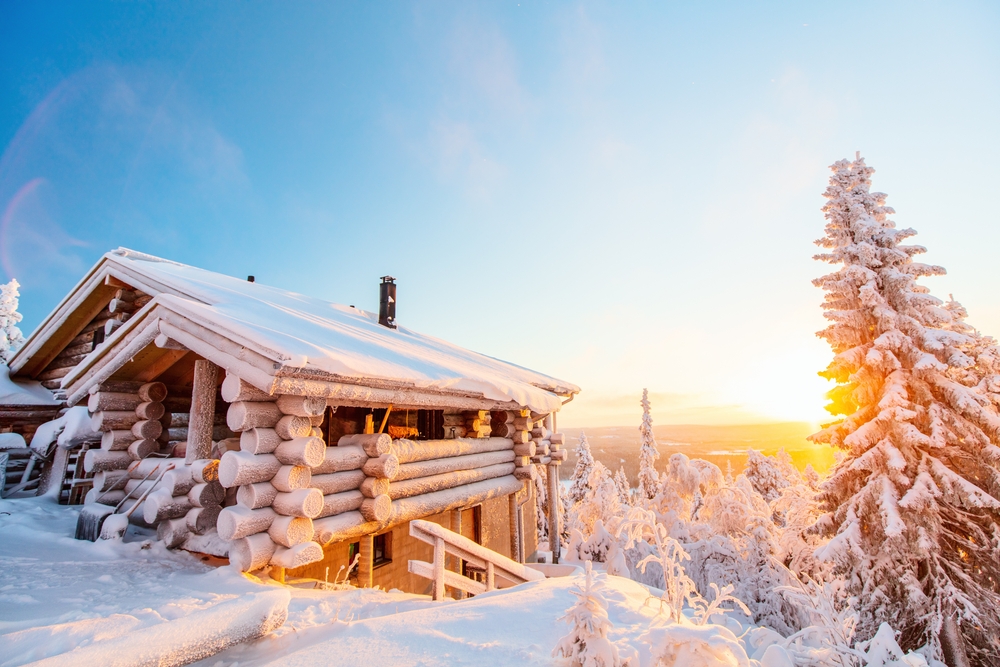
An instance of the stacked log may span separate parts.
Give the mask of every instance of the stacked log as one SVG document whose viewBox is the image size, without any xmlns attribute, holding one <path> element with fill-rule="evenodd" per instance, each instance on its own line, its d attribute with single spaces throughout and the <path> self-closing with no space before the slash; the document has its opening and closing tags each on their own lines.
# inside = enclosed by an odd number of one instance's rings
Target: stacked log
<svg viewBox="0 0 1000 667">
<path fill-rule="evenodd" d="M 314 470 L 314 486 L 323 485 L 325 489 L 337 489 L 338 493 L 324 496 L 328 511 L 337 511 L 314 521 L 315 540 L 324 545 L 373 533 L 402 521 L 450 509 L 498 494 L 509 493 L 510 488 L 520 487 L 520 482 L 513 477 L 515 456 L 510 439 L 492 437 L 415 441 L 405 439 L 393 440 L 388 447 L 370 436 L 346 436 L 339 441 L 339 446 L 328 448 L 325 466 Z M 387 497 L 388 517 L 384 519 L 376 506 L 380 497 Z M 367 444 L 367 452 L 360 444 Z"/>
<path fill-rule="evenodd" d="M 560 463 L 566 460 L 567 455 L 567 451 L 565 448 L 565 439 L 563 433 L 554 433 L 549 437 L 550 447 L 550 457 L 553 462 L 558 462 Z"/>
<path fill-rule="evenodd" d="M 515 465 L 514 476 L 521 481 L 532 480 L 537 476 L 537 472 L 532 462 L 537 453 L 537 444 L 532 438 L 532 433 L 535 425 L 528 410 L 522 410 L 514 414 L 512 425 L 514 429 L 512 439 L 514 443 Z"/>
<path fill-rule="evenodd" d="M 230 542 L 230 560 L 240 570 L 249 571 L 269 565 L 281 567 L 296 567 L 323 559 L 322 548 L 314 542 L 313 520 L 322 514 L 326 505 L 323 490 L 312 486 L 313 471 L 327 466 L 327 449 L 323 441 L 313 435 L 314 417 L 321 418 L 326 407 L 326 400 L 292 396 L 272 397 L 229 374 L 223 382 L 222 393 L 224 400 L 232 400 L 227 415 L 228 428 L 239 434 L 239 450 L 224 451 L 219 466 L 219 481 L 224 488 L 236 489 L 236 505 L 222 509 L 217 522 L 220 537 Z"/>
<path fill-rule="evenodd" d="M 101 450 L 90 450 L 84 461 L 85 470 L 96 472 L 99 484 L 91 499 L 98 502 L 117 502 L 129 492 L 135 498 L 146 490 L 150 491 L 142 505 L 132 515 L 133 522 L 157 528 L 158 537 L 170 548 L 180 546 L 192 534 L 203 535 L 213 530 L 226 493 L 218 481 L 218 461 L 210 458 L 215 444 L 209 438 L 207 455 L 194 460 L 184 458 L 189 449 L 186 441 L 171 441 L 170 428 L 176 421 L 188 426 L 189 414 L 175 414 L 169 408 L 191 411 L 192 400 L 181 397 L 168 397 L 168 389 L 163 383 L 107 382 L 92 389 L 88 401 L 94 429 L 104 431 Z M 213 399 L 207 406 L 208 412 L 202 418 L 211 420 L 214 412 L 215 380 L 202 378 L 195 387 L 207 387 Z M 175 466 L 157 482 L 158 472 L 167 462 Z M 116 312 L 131 312 L 126 305 Z"/>
<path fill-rule="evenodd" d="M 496 411 L 491 414 L 491 420 L 490 424 L 491 432 L 491 436 L 503 438 L 512 438 L 515 431 L 517 430 L 514 425 L 515 413 L 511 411 Z"/>
<path fill-rule="evenodd" d="M 488 438 L 491 434 L 491 412 L 484 410 L 470 411 L 463 412 L 465 423 L 466 437 L 475 438 Z"/>
<path fill-rule="evenodd" d="M 105 337 L 110 336 L 114 331 L 130 319 L 132 315 L 152 300 L 153 297 L 138 290 L 123 288 L 118 290 L 109 304 L 108 309 L 111 317 L 104 324 Z"/>
<path fill-rule="evenodd" d="M 92 414 L 91 425 L 94 430 L 103 432 L 101 449 L 106 452 L 127 452 L 131 460 L 138 460 L 162 449 L 159 440 L 162 433 L 162 421 L 165 411 L 162 401 L 166 395 L 166 387 L 161 383 L 156 382 L 136 385 L 132 383 L 117 383 L 117 387 L 109 384 L 95 386 L 88 399 L 88 408 Z M 97 453 L 90 458 L 96 461 Z"/>
<path fill-rule="evenodd" d="M 356 510 L 368 521 L 383 522 L 388 519 L 391 508 L 391 499 L 388 493 L 391 479 L 395 478 L 399 465 L 398 460 L 392 451 L 393 441 L 386 433 L 345 435 L 339 439 L 337 449 L 360 447 L 367 458 L 361 465 L 359 476 L 356 471 L 340 471 L 340 481 L 333 475 L 320 475 L 323 479 L 313 483 L 313 487 L 324 491 L 324 506 L 320 519 Z M 337 490 L 349 480 L 360 479 L 360 483 L 352 488 Z"/>
<path fill-rule="evenodd" d="M 443 429 L 445 438 L 462 438 L 466 436 L 466 420 L 463 413 L 443 413 Z"/>
</svg>

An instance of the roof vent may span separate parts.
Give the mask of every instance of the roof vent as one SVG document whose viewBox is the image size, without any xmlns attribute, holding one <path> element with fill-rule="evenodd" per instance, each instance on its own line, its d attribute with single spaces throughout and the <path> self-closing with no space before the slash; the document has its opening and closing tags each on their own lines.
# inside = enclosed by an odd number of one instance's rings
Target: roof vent
<svg viewBox="0 0 1000 667">
<path fill-rule="evenodd" d="M 247 281 L 251 283 L 255 282 L 255 276 L 251 275 L 250 274 L 247 278 Z"/>
<path fill-rule="evenodd" d="M 397 328 L 396 321 L 396 288 L 395 279 L 390 276 L 384 276 L 381 278 L 380 291 L 379 324 L 392 329 Z"/>
</svg>

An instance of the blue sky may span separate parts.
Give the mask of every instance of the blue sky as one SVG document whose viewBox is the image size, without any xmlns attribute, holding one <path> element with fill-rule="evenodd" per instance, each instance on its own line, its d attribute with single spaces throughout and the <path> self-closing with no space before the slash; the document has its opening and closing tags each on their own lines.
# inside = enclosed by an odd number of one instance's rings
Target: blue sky
<svg viewBox="0 0 1000 667">
<path fill-rule="evenodd" d="M 994 3 L 410 3 L 18 3 L 0 0 L 0 280 L 19 279 L 27 334 L 107 249 L 124 246 L 360 307 L 376 309 L 378 277 L 390 273 L 399 279 L 399 323 L 578 383 L 586 391 L 565 413 L 566 425 L 628 424 L 637 419 L 639 392 L 649 387 L 657 423 L 718 423 L 821 418 L 825 383 L 815 376 L 831 355 L 813 333 L 822 327 L 820 292 L 809 283 L 825 269 L 811 258 L 824 224 L 820 210 L 828 164 L 862 150 L 903 226 L 915 227 L 931 261 L 946 266 L 950 275 L 927 282 L 939 297 L 953 292 L 985 333 L 1000 334 L 999 216 L 992 199 L 1000 176 L 1000 7 Z"/>
</svg>

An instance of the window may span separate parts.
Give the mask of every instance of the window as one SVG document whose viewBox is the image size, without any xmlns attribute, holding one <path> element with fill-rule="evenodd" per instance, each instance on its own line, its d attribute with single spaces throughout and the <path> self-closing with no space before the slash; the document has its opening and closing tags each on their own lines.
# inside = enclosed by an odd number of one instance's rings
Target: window
<svg viewBox="0 0 1000 667">
<path fill-rule="evenodd" d="M 377 567 L 386 564 L 391 563 L 392 559 L 391 546 L 392 548 L 392 532 L 373 537 L 373 567 Z"/>
</svg>

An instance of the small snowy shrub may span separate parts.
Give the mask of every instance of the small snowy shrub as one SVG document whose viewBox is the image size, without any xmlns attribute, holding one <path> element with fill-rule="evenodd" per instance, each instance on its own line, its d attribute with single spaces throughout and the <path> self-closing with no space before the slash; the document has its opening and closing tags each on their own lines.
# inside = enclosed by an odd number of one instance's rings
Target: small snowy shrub
<svg viewBox="0 0 1000 667">
<path fill-rule="evenodd" d="M 790 486 L 792 482 L 788 478 L 787 471 L 782 468 L 774 457 L 765 456 L 756 450 L 750 449 L 746 466 L 742 474 L 748 479 L 758 493 L 769 503 L 775 501 L 786 487 Z"/>
<path fill-rule="evenodd" d="M 664 625 L 655 625 L 639 637 L 638 644 L 647 650 L 652 659 L 648 664 L 654 667 L 749 667 L 751 663 L 739 639 L 728 629 L 717 625 L 697 626 L 687 624 L 671 623 Z"/>
<path fill-rule="evenodd" d="M 617 485 L 607 468 L 600 461 L 595 461 L 591 469 L 584 495 L 573 508 L 571 515 L 572 527 L 578 529 L 587 540 L 594 534 L 596 523 L 601 522 L 608 530 L 615 531 L 623 513 L 623 507 Z"/>
<path fill-rule="evenodd" d="M 566 611 L 566 615 L 559 619 L 571 624 L 571 631 L 559 640 L 552 653 L 554 657 L 562 656 L 570 659 L 570 664 L 574 667 L 618 667 L 622 665 L 617 647 L 608 637 L 608 633 L 612 626 L 607 614 L 607 603 L 602 593 L 603 585 L 600 576 L 593 573 L 591 562 L 586 562 L 583 584 L 571 593 L 577 598 L 577 603 Z"/>
<path fill-rule="evenodd" d="M 661 612 L 665 611 L 670 619 L 676 622 L 680 622 L 685 604 L 692 604 L 700 598 L 694 583 L 687 575 L 682 564 L 691 558 L 678 541 L 671 537 L 664 526 L 657 522 L 653 512 L 640 508 L 632 508 L 618 530 L 619 539 L 624 540 L 625 548 L 631 548 L 641 543 L 645 543 L 652 547 L 652 551 L 637 563 L 637 568 L 644 572 L 652 562 L 659 566 L 662 573 L 662 581 L 657 587 L 664 590 L 659 600 Z"/>
</svg>

